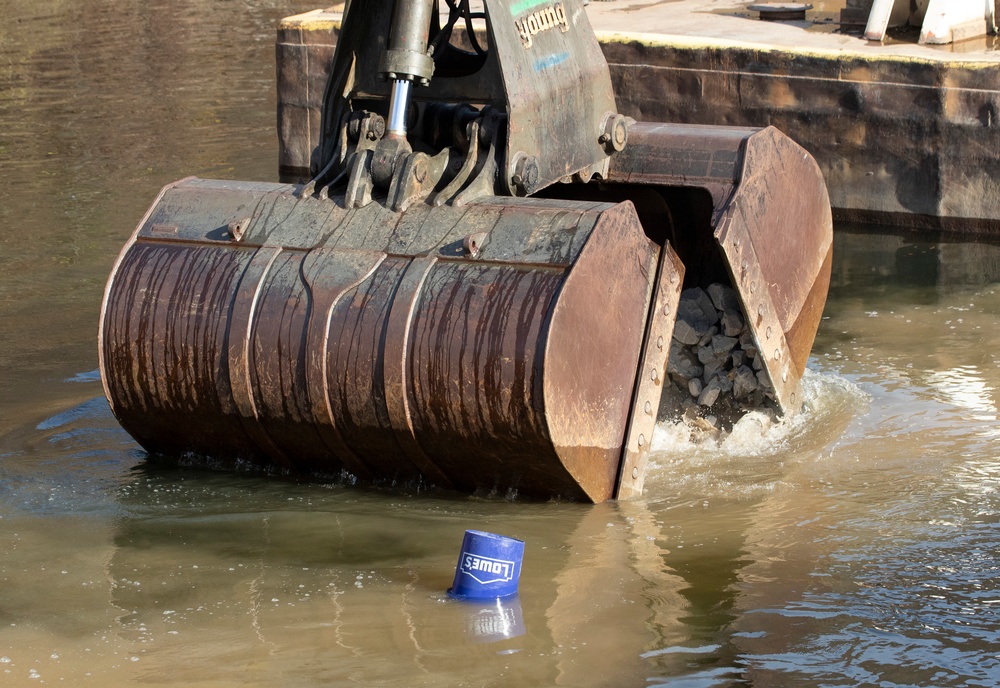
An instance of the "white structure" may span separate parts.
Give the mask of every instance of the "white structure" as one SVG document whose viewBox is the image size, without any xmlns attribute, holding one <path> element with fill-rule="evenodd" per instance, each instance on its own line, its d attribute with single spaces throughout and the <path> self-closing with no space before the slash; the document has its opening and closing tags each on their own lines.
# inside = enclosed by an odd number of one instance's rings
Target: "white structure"
<svg viewBox="0 0 1000 688">
<path fill-rule="evenodd" d="M 996 32 L 994 0 L 909 0 L 874 0 L 865 32 L 865 39 L 879 41 L 884 39 L 887 27 L 908 24 L 922 26 L 919 41 L 923 44 L 945 44 Z"/>
</svg>

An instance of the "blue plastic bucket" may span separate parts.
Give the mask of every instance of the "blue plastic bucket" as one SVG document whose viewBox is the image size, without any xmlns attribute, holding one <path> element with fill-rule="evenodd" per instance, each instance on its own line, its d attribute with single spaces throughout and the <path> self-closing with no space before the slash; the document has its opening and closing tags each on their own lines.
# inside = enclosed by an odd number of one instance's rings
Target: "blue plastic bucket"
<svg viewBox="0 0 1000 688">
<path fill-rule="evenodd" d="M 525 542 L 520 540 L 482 531 L 467 530 L 464 537 L 452 587 L 449 592 L 452 596 L 462 599 L 496 599 L 510 596 L 517 593 Z"/>
</svg>

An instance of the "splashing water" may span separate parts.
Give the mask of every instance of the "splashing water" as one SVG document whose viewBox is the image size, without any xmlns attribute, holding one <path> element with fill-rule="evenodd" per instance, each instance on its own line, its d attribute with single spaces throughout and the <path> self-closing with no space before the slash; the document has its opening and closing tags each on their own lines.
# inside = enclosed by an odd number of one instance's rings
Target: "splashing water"
<svg viewBox="0 0 1000 688">
<path fill-rule="evenodd" d="M 835 374 L 814 372 L 807 369 L 802 380 L 804 402 L 801 412 L 778 418 L 766 411 L 751 411 L 736 423 L 730 432 L 707 432 L 684 420 L 658 422 L 651 446 L 653 458 L 669 458 L 676 454 L 690 455 L 693 450 L 726 456 L 775 456 L 800 443 L 816 443 L 816 429 L 831 428 L 830 431 L 820 433 L 819 437 L 829 441 L 831 435 L 839 434 L 834 428 L 842 429 L 853 416 L 864 412 L 871 398 L 855 384 Z"/>
<path fill-rule="evenodd" d="M 714 429 L 704 430 L 696 424 L 683 420 L 659 422 L 653 436 L 646 487 L 647 494 L 654 499 L 684 483 L 713 484 L 718 489 L 725 486 L 744 495 L 772 489 L 788 464 L 810 460 L 839 438 L 852 419 L 864 414 L 870 402 L 869 395 L 852 382 L 837 374 L 807 370 L 802 380 L 804 403 L 800 413 L 777 417 L 766 411 L 752 411 L 740 419 L 728 433 Z"/>
</svg>

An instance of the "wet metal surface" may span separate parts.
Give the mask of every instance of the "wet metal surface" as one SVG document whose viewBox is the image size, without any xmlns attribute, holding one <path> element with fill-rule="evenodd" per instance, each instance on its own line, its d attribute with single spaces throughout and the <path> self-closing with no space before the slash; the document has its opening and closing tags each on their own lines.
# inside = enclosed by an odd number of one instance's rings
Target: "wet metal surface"
<svg viewBox="0 0 1000 688">
<path fill-rule="evenodd" d="M 165 188 L 112 272 L 101 328 L 101 362 L 111 406 L 127 430 L 149 450 L 173 456 L 194 453 L 219 459 L 271 462 L 300 474 L 351 475 L 380 482 L 421 481 L 462 490 L 601 501 L 613 497 L 660 249 L 645 237 L 633 205 L 494 197 L 457 207 L 417 204 L 401 215 L 377 203 L 349 211 L 334 199 L 315 199 L 284 185 L 188 180 Z M 668 257 L 664 290 L 680 293 L 682 268 Z M 241 213 L 249 216 L 238 242 L 224 228 Z M 474 258 L 462 247 L 471 234 L 482 236 Z M 655 370 L 664 376 L 666 353 Z"/>
<path fill-rule="evenodd" d="M 0 218 L 0 522 L 0 685 L 161 686 L 537 685 L 854 686 L 858 685 L 959 686 L 995 684 L 1000 606 L 995 584 L 1000 546 L 1000 468 L 996 456 L 1000 379 L 994 329 L 1000 309 L 1000 249 L 995 245 L 836 233 L 830 299 L 803 385 L 810 409 L 797 422 L 763 431 L 748 424 L 728 443 L 693 446 L 667 426 L 657 428 L 642 502 L 600 506 L 472 500 L 449 493 L 374 491 L 152 464 L 110 415 L 97 373 L 96 325 L 103 285 L 118 250 L 160 186 L 185 175 L 275 180 L 272 86 L 273 20 L 310 5 L 150 2 L 123 16 L 117 4 L 19 2 L 9 6 L 0 51 Z M 460 606 L 445 599 L 463 532 L 468 526 L 521 537 L 527 546 L 518 607 L 496 610 Z"/>
<path fill-rule="evenodd" d="M 430 5 L 413 6 L 414 15 L 391 12 L 390 2 L 353 4 L 331 64 L 322 115 L 326 129 L 314 148 L 309 131 L 298 131 L 312 153 L 313 178 L 303 186 L 186 179 L 164 187 L 124 249 L 110 276 L 101 316 L 100 367 L 111 409 L 134 438 L 151 453 L 275 464 L 298 474 L 345 474 L 380 483 L 420 481 L 457 490 L 599 502 L 622 493 L 639 497 L 654 422 L 666 373 L 667 355 L 680 291 L 721 280 L 732 283 L 778 407 L 794 414 L 802 405 L 800 381 L 827 293 L 832 226 L 828 197 L 818 166 L 806 152 L 776 131 L 628 122 L 614 112 L 609 72 L 581 5 L 568 4 L 575 30 L 549 33 L 552 45 L 514 34 L 506 17 L 522 10 L 491 0 L 485 7 L 489 50 L 481 60 L 460 52 L 479 71 L 436 76 L 410 103 L 424 123 L 408 134 L 392 111 L 408 89 L 387 94 L 377 77 L 428 80 L 431 69 L 406 63 L 413 51 L 395 39 L 427 28 Z M 507 78 L 555 48 L 566 62 L 525 83 Z M 438 118 L 469 117 L 467 138 L 423 135 Z M 696 215 L 701 196 L 713 199 L 700 223 L 674 219 Z M 283 44 L 278 50 L 279 74 L 296 62 Z M 480 125 L 491 143 L 486 158 L 476 153 Z M 278 108 L 283 148 L 288 147 L 285 107 Z M 449 173 L 474 162 L 474 179 Z M 382 58 L 375 36 L 392 39 Z M 555 22 L 565 10 L 560 4 L 545 21 Z M 447 47 L 436 64 L 449 66 Z M 474 103 L 490 102 L 478 117 Z"/>
</svg>

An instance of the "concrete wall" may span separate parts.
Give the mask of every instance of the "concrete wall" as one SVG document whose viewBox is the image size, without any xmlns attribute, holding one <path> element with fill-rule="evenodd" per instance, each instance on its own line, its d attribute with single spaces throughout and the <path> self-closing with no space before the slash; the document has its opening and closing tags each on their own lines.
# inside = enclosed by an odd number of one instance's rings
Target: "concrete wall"
<svg viewBox="0 0 1000 688">
<path fill-rule="evenodd" d="M 839 218 L 917 227 L 1000 232 L 1000 99 L 1000 72 L 994 63 L 935 62 L 847 55 L 821 55 L 752 48 L 656 45 L 624 40 L 602 42 L 621 111 L 640 120 L 735 126 L 775 126 L 806 148 L 818 161 L 828 184 L 831 202 Z"/>
<path fill-rule="evenodd" d="M 827 182 L 831 201 L 838 219 L 917 227 L 1000 233 L 1000 73 L 995 62 L 934 61 L 855 55 L 822 55 L 785 50 L 644 43 L 619 36 L 603 38 L 602 47 L 610 68 L 620 111 L 639 120 L 734 126 L 776 126 L 806 148 L 817 159 Z M 311 158 L 319 139 L 320 102 L 336 37 L 335 23 L 319 15 L 298 24 L 283 23 L 278 42 L 278 111 L 281 174 L 286 181 L 308 178 Z"/>
</svg>

